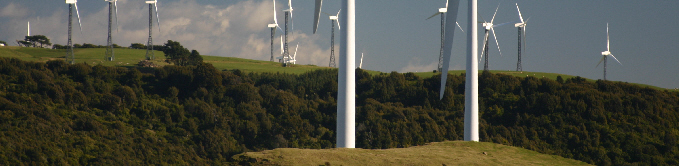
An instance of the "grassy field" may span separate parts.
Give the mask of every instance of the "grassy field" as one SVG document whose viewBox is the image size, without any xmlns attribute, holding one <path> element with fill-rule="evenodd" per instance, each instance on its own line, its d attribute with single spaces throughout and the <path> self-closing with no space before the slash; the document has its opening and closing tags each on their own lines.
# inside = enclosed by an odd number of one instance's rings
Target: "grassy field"
<svg viewBox="0 0 679 166">
<path fill-rule="evenodd" d="M 203 55 L 204 62 L 211 63 L 219 70 L 227 70 L 238 69 L 244 72 L 275 72 L 299 74 L 313 70 L 322 69 L 331 69 L 328 67 L 321 67 L 313 65 L 293 65 L 290 67 L 283 67 L 280 63 L 276 62 L 253 60 L 240 58 L 228 57 L 209 56 Z M 81 48 L 75 50 L 76 63 L 87 63 L 91 65 L 102 64 L 108 66 L 132 67 L 145 58 L 146 50 L 121 48 L 114 49 L 116 60 L 112 62 L 104 60 L 105 48 Z M 66 54 L 64 50 L 59 50 L 10 46 L 0 47 L 0 56 L 5 57 L 13 57 L 28 61 L 37 61 L 44 62 L 55 59 L 64 59 Z M 557 76 L 561 76 L 564 80 L 575 76 L 562 74 L 524 71 L 523 72 L 509 71 L 491 70 L 492 73 L 510 75 L 520 77 L 533 76 L 539 78 L 544 77 L 555 80 Z M 160 51 L 154 51 L 156 59 L 152 61 L 156 65 L 160 66 L 169 65 L 164 60 L 164 54 Z M 415 74 L 423 78 L 428 78 L 441 73 L 425 72 L 417 72 Z M 644 84 L 636 84 L 645 87 L 649 87 L 660 90 L 672 90 Z M 458 75 L 465 73 L 463 70 L 448 71 L 449 74 Z M 382 73 L 378 71 L 370 71 L 366 71 L 374 75 Z M 586 79 L 589 81 L 597 81 L 592 79 Z"/>
<path fill-rule="evenodd" d="M 304 149 L 282 148 L 258 152 L 247 152 L 233 157 L 237 159 L 256 165 L 370 165 L 481 165 L 589 165 L 583 162 L 558 156 L 542 154 L 532 151 L 526 149 L 491 143 L 485 142 L 476 142 L 449 141 L 428 144 L 428 145 L 405 148 L 383 149 Z"/>
</svg>

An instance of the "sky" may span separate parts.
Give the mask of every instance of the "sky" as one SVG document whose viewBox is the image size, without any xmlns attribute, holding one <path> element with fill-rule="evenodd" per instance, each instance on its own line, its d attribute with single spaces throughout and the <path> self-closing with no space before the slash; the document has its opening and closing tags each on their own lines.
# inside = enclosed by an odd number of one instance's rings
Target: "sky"
<svg viewBox="0 0 679 166">
<path fill-rule="evenodd" d="M 524 19 L 530 18 L 527 28 L 526 50 L 522 54 L 522 67 L 524 71 L 559 73 L 595 79 L 603 79 L 603 64 L 595 68 L 601 57 L 601 52 L 606 50 L 606 23 L 610 28 L 611 51 L 622 65 L 609 58 L 607 80 L 646 84 L 667 88 L 679 88 L 679 37 L 678 0 L 655 0 L 649 1 L 627 0 L 579 0 L 557 1 L 515 0 L 478 0 L 479 15 L 489 21 L 499 3 L 495 24 L 519 21 L 516 3 L 520 6 Z M 197 50 L 204 55 L 235 57 L 259 60 L 270 60 L 270 30 L 267 25 L 273 22 L 273 0 L 158 0 L 160 28 L 154 23 L 153 40 L 155 45 L 161 45 L 168 40 L 178 41 L 187 48 Z M 356 24 L 357 56 L 364 52 L 363 69 L 387 72 L 416 72 L 431 71 L 437 68 L 440 43 L 440 17 L 424 20 L 445 6 L 446 0 L 356 0 Z M 27 22 L 31 21 L 31 35 L 46 35 L 55 44 L 67 44 L 68 5 L 61 0 L 1 0 L 0 5 L 0 40 L 16 45 L 15 40 L 23 39 L 26 34 Z M 330 58 L 330 20 L 322 14 L 317 33 L 312 35 L 312 25 L 314 5 L 314 0 L 292 0 L 294 28 L 289 35 L 290 50 L 299 43 L 297 63 L 327 66 Z M 118 0 L 118 27 L 113 32 L 114 43 L 127 47 L 132 43 L 146 43 L 148 36 L 148 7 L 143 0 Z M 79 0 L 78 5 L 82 22 L 82 33 L 74 21 L 73 42 L 106 45 L 107 29 L 108 3 L 101 0 Z M 501 57 L 493 38 L 490 42 L 489 65 L 491 70 L 516 70 L 518 30 L 511 24 L 494 28 L 502 53 Z M 466 34 L 456 29 L 450 66 L 452 70 L 465 70 Z M 461 0 L 457 20 L 463 29 L 467 29 L 467 0 Z M 340 7 L 340 0 L 325 0 L 321 11 L 336 14 Z M 276 0 L 276 8 L 279 24 L 283 27 L 284 19 L 283 10 L 287 9 L 287 1 Z M 280 31 L 274 41 L 275 57 L 280 55 Z M 479 26 L 479 49 L 482 49 L 483 28 Z M 336 30 L 335 49 L 339 51 L 339 30 Z M 479 68 L 484 68 L 480 60 Z M 356 57 L 357 64 L 361 57 Z"/>
</svg>

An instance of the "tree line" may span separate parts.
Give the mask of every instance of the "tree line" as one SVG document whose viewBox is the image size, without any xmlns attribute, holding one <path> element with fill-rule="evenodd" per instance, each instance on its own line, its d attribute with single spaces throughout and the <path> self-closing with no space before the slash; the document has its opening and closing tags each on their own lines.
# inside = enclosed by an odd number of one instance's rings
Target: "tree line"
<svg viewBox="0 0 679 166">
<path fill-rule="evenodd" d="M 170 164 L 237 164 L 238 160 L 230 157 L 239 153 L 285 147 L 300 148 L 333 148 L 335 144 L 337 79 L 337 69 L 318 70 L 297 75 L 281 73 L 246 73 L 239 70 L 218 71 L 211 64 L 203 63 L 183 66 L 169 65 L 143 73 L 136 68 L 93 66 L 83 63 L 71 65 L 63 61 L 27 62 L 12 58 L 0 58 L 0 165 L 29 164 L 84 164 L 103 165 L 123 163 L 127 165 Z M 677 147 L 679 132 L 679 92 L 661 91 L 622 82 L 602 81 L 591 82 L 579 77 L 553 80 L 545 78 L 527 77 L 523 78 L 485 72 L 479 77 L 480 141 L 499 143 L 580 160 L 596 165 L 679 165 L 679 151 Z M 421 78 L 412 73 L 386 73 L 371 75 L 357 68 L 356 89 L 357 148 L 394 148 L 421 145 L 431 142 L 449 140 L 461 140 L 463 136 L 464 98 L 465 75 L 449 75 L 444 99 L 438 100 L 439 76 Z M 168 40 L 170 50 L 189 57 L 192 52 Z"/>
</svg>

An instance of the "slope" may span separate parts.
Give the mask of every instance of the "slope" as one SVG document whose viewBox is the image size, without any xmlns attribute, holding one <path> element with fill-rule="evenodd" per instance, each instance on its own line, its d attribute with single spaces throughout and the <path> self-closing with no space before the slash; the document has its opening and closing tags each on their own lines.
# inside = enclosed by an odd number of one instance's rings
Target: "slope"
<svg viewBox="0 0 679 166">
<path fill-rule="evenodd" d="M 257 152 L 248 152 L 234 156 L 234 159 L 239 160 L 241 165 L 353 165 L 458 165 L 570 165 L 589 165 L 586 163 L 572 159 L 568 159 L 558 156 L 542 154 L 537 152 L 520 148 L 509 146 L 485 142 L 445 141 L 447 142 L 436 142 L 421 146 L 417 146 L 406 148 L 380 149 L 308 149 L 282 148 Z"/>
</svg>

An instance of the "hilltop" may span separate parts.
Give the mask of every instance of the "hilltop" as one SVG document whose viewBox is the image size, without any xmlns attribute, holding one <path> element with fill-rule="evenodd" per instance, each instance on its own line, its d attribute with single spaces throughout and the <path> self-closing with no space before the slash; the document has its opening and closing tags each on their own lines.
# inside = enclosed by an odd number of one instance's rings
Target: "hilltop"
<svg viewBox="0 0 679 166">
<path fill-rule="evenodd" d="M 322 67 L 314 65 L 304 65 L 300 64 L 289 67 L 282 67 L 280 63 L 231 57 L 226 57 L 203 55 L 203 62 L 210 63 L 218 70 L 239 70 L 246 73 L 253 72 L 261 73 L 263 72 L 300 74 L 314 70 L 327 69 L 332 69 L 328 67 Z M 146 49 L 115 48 L 116 61 L 112 62 L 104 60 L 105 48 L 77 48 L 74 53 L 76 58 L 76 63 L 86 63 L 92 65 L 102 64 L 106 66 L 129 67 L 133 67 L 140 61 L 145 59 Z M 0 47 L 0 57 L 12 57 L 27 61 L 45 62 L 49 60 L 53 60 L 64 59 L 65 51 L 59 50 L 27 47 L 9 46 L 4 47 Z M 513 71 L 491 70 L 490 73 L 502 74 L 520 77 L 524 77 L 531 76 L 540 78 L 545 77 L 556 81 L 558 75 L 564 80 L 577 76 L 562 74 L 525 71 Z M 151 61 L 161 67 L 168 64 L 165 60 L 163 52 L 159 51 L 154 51 L 156 59 Z M 416 75 L 423 78 L 428 78 L 441 73 L 425 72 L 415 72 Z M 460 75 L 466 72 L 463 70 L 452 70 L 447 73 L 454 75 Z M 662 90 L 675 90 L 642 84 L 636 84 L 642 86 Z M 387 73 L 376 71 L 364 70 L 367 72 L 374 75 Z M 585 79 L 588 81 L 597 81 L 592 79 Z"/>
<path fill-rule="evenodd" d="M 434 165 L 438 166 L 443 165 L 516 165 L 520 166 L 537 165 L 590 165 L 583 162 L 558 156 L 542 154 L 537 152 L 520 148 L 509 146 L 485 142 L 446 141 L 430 143 L 425 145 L 406 148 L 378 149 L 308 149 L 282 148 L 257 152 L 249 152 L 234 156 L 240 165 L 354 165 Z"/>
</svg>

